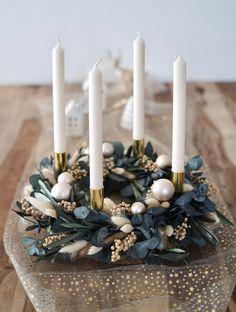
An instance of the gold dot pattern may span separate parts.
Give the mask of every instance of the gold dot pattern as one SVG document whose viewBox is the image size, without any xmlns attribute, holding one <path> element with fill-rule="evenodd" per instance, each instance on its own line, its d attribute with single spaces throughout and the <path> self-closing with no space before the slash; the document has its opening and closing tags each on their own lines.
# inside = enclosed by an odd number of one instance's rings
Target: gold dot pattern
<svg viewBox="0 0 236 312">
<path fill-rule="evenodd" d="M 25 225 L 21 224 L 15 214 L 11 214 L 8 220 L 4 237 L 5 248 L 30 299 L 38 312 L 48 312 L 55 311 L 60 312 L 123 311 L 146 311 L 150 312 L 155 311 L 161 312 L 166 311 L 181 311 L 185 312 L 206 311 L 214 312 L 225 311 L 235 284 L 236 276 L 236 227 L 221 225 L 217 230 L 220 241 L 219 247 L 213 248 L 208 246 L 196 251 L 190 260 L 190 264 L 167 266 L 148 266 L 143 264 L 137 265 L 123 266 L 116 264 L 109 266 L 83 259 L 75 263 L 59 262 L 52 264 L 48 261 L 35 262 L 35 260 L 27 255 L 26 251 L 20 243 L 21 237 L 25 235 Z M 222 213 L 231 218 L 228 211 L 222 201 L 218 206 Z"/>
</svg>

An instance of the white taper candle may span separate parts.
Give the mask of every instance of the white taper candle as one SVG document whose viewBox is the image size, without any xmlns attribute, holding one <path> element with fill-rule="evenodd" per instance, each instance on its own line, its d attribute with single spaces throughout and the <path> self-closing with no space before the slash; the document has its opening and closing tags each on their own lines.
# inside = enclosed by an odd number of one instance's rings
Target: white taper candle
<svg viewBox="0 0 236 312">
<path fill-rule="evenodd" d="M 103 156 L 102 151 L 103 129 L 102 102 L 102 74 L 98 68 L 97 64 L 95 64 L 92 69 L 89 73 L 89 150 L 90 172 L 90 189 L 99 190 L 103 188 Z"/>
<path fill-rule="evenodd" d="M 54 134 L 54 153 L 62 153 L 66 152 L 66 148 L 65 125 L 65 104 L 64 81 L 64 51 L 61 46 L 59 39 L 56 47 L 52 51 L 52 60 L 53 82 L 53 112 Z"/>
<path fill-rule="evenodd" d="M 145 112 L 144 108 L 145 102 L 145 43 L 140 34 L 139 34 L 133 44 L 133 140 L 140 140 L 144 139 L 144 128 Z"/>
<path fill-rule="evenodd" d="M 185 134 L 186 116 L 186 64 L 181 57 L 178 56 L 176 60 L 173 65 L 173 125 L 172 132 L 173 130 L 172 137 L 172 172 L 179 173 L 184 172 L 185 152 L 185 140 L 186 132 Z"/>
</svg>

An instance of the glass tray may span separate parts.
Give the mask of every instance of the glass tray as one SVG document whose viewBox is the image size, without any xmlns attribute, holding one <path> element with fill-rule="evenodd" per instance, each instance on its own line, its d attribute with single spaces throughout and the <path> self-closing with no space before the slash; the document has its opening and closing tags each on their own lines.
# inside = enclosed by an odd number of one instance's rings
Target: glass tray
<svg viewBox="0 0 236 312">
<path fill-rule="evenodd" d="M 28 256 L 25 248 L 21 245 L 20 240 L 24 236 L 33 234 L 24 231 L 25 225 L 20 222 L 18 216 L 10 211 L 5 229 L 4 238 L 5 249 L 14 266 L 19 278 L 37 312 L 50 312 L 123 311 L 141 312 L 146 311 L 150 312 L 155 311 L 162 312 L 187 311 L 225 311 L 235 285 L 236 277 L 236 226 L 220 226 L 218 230 L 220 237 L 220 245 L 216 248 L 205 247 L 194 253 L 188 265 L 156 266 L 149 266 L 142 264 L 128 265 L 113 265 L 109 266 L 99 263 L 83 259 L 73 263 L 65 262 L 57 262 L 53 265 L 48 261 L 36 262 L 33 258 Z M 52 149 L 52 142 L 47 139 L 52 137 L 51 119 L 51 102 L 44 99 L 43 103 L 38 102 L 38 109 L 41 115 L 42 131 L 39 141 L 26 166 L 24 174 L 17 191 L 15 199 L 19 198 L 24 184 L 40 159 Z M 160 153 L 169 150 L 169 139 L 167 135 L 170 131 L 171 125 L 171 106 L 166 104 L 162 116 L 158 117 L 158 122 L 151 117 L 146 120 L 147 126 L 147 140 L 151 140 Z M 130 132 L 120 129 L 118 123 L 122 110 L 114 108 L 107 111 L 104 116 L 104 135 L 106 139 L 113 138 L 123 141 L 127 146 L 130 142 Z M 223 200 L 220 196 L 216 201 L 219 210 L 232 220 Z M 69 150 L 74 151 L 76 142 L 72 139 L 69 143 Z M 191 153 L 195 153 L 194 147 L 190 147 Z M 14 202 L 11 208 L 16 208 Z M 159 136 L 160 140 L 156 140 Z"/>
</svg>

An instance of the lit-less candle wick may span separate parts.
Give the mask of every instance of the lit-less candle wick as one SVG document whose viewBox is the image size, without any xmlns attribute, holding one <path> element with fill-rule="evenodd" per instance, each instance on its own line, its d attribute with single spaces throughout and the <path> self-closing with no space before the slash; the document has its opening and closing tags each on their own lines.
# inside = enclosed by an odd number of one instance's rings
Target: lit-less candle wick
<svg viewBox="0 0 236 312">
<path fill-rule="evenodd" d="M 99 65 L 102 60 L 102 58 L 100 58 L 95 64 L 97 67 Z"/>
<path fill-rule="evenodd" d="M 57 46 L 60 46 L 61 45 L 61 41 L 58 37 L 56 40 L 57 42 Z"/>
</svg>

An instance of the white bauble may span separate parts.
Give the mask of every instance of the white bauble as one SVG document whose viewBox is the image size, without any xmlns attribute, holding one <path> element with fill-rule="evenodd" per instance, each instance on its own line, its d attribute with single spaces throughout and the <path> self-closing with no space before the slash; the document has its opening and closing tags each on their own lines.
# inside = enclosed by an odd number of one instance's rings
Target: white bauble
<svg viewBox="0 0 236 312">
<path fill-rule="evenodd" d="M 144 213 L 146 209 L 144 204 L 140 202 L 136 202 L 132 204 L 131 209 L 132 214 L 140 214 Z"/>
<path fill-rule="evenodd" d="M 60 200 L 68 200 L 70 195 L 71 190 L 72 186 L 65 182 L 61 182 L 56 184 L 52 187 L 51 192 L 52 197 L 59 201 Z"/>
<path fill-rule="evenodd" d="M 171 181 L 170 181 L 167 179 L 160 179 L 156 181 L 155 181 L 151 187 L 151 191 L 154 198 L 160 201 L 167 201 L 173 197 L 175 190 L 175 188 Z"/>
<path fill-rule="evenodd" d="M 165 154 L 161 154 L 161 156 L 160 154 L 156 160 L 156 164 L 158 168 L 163 169 L 167 167 L 171 166 L 171 160 L 170 156 L 169 156 Z"/>
<path fill-rule="evenodd" d="M 59 183 L 64 182 L 70 184 L 72 183 L 74 179 L 72 175 L 68 172 L 62 172 L 58 177 L 58 179 L 57 179 Z"/>
<path fill-rule="evenodd" d="M 114 147 L 112 143 L 110 142 L 103 142 L 102 147 L 103 156 L 106 157 L 111 157 L 113 155 L 114 151 Z"/>
</svg>

